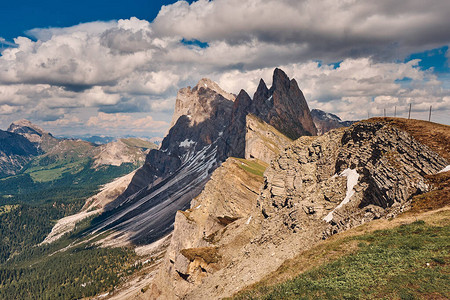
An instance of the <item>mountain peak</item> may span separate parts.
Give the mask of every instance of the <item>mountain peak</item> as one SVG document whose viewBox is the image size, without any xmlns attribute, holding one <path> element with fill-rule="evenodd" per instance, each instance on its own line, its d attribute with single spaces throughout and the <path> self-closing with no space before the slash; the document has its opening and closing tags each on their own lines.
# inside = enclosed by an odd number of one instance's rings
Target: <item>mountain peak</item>
<svg viewBox="0 0 450 300">
<path fill-rule="evenodd" d="M 9 127 L 7 131 L 21 135 L 33 143 L 38 143 L 41 150 L 45 152 L 49 150 L 57 143 L 57 139 L 55 138 L 49 133 L 44 130 L 40 127 L 25 119 L 21 119 L 23 120 L 14 121 Z"/>
<path fill-rule="evenodd" d="M 236 96 L 232 94 L 225 91 L 215 82 L 208 78 L 202 78 L 197 84 L 194 88 L 193 90 L 198 90 L 201 88 L 210 89 L 221 95 L 225 98 L 229 100 L 234 101 L 235 97 Z"/>
<path fill-rule="evenodd" d="M 28 128 L 32 129 L 37 132 L 41 134 L 46 133 L 42 128 L 34 124 L 30 121 L 26 119 L 21 119 L 11 123 L 11 124 L 7 130 L 7 131 L 11 132 L 15 132 L 20 128 Z"/>
<path fill-rule="evenodd" d="M 273 80 L 272 89 L 283 86 L 289 86 L 290 82 L 289 78 L 286 73 L 282 70 L 278 68 L 275 68 L 273 75 Z"/>
<path fill-rule="evenodd" d="M 232 101 L 236 100 L 234 95 L 225 91 L 215 82 L 207 78 L 202 78 L 194 88 L 189 87 L 180 89 L 178 92 L 175 106 L 175 110 L 172 118 L 171 127 L 173 127 L 181 115 L 186 115 L 192 122 L 192 124 L 201 122 L 207 119 L 213 110 L 214 102 Z"/>
</svg>

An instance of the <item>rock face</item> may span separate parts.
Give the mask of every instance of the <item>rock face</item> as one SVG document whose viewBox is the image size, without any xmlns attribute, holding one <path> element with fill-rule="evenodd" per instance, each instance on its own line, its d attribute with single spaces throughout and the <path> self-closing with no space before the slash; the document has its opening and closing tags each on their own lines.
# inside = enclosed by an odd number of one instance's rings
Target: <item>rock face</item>
<svg viewBox="0 0 450 300">
<path fill-rule="evenodd" d="M 155 145 L 151 143 L 142 143 L 143 148 L 138 145 L 134 145 L 129 143 L 127 139 L 120 139 L 115 142 L 111 142 L 97 147 L 96 150 L 97 154 L 93 157 L 94 161 L 93 166 L 98 167 L 104 165 L 120 166 L 125 163 L 128 163 L 140 165 L 144 163 L 146 155 L 149 151 L 150 146 L 153 150 Z"/>
<path fill-rule="evenodd" d="M 191 200 L 201 192 L 211 173 L 226 157 L 223 134 L 229 124 L 233 103 L 223 91 L 210 81 L 203 79 L 193 88 L 187 88 L 180 91 L 175 114 L 180 116 L 163 141 L 159 150 L 151 150 L 147 156 L 144 166 L 137 171 L 130 184 L 123 194 L 106 207 L 107 212 L 97 219 L 98 224 L 94 230 L 97 231 L 111 228 L 124 234 L 116 237 L 122 241 L 129 240 L 136 244 L 144 244 L 153 242 L 172 231 L 175 214 L 178 209 L 187 209 Z"/>
<path fill-rule="evenodd" d="M 344 127 L 347 127 L 351 125 L 357 121 L 343 121 L 336 115 L 329 113 L 323 111 L 318 109 L 314 109 L 312 110 L 311 111 L 311 115 L 314 123 L 317 129 L 317 135 L 321 135 L 333 129 Z"/>
<path fill-rule="evenodd" d="M 36 144 L 31 142 L 24 137 L 18 134 L 10 132 L 0 130 L 0 177 L 11 175 L 14 175 L 18 172 L 35 156 L 39 154 L 38 148 Z"/>
<path fill-rule="evenodd" d="M 415 195 L 429 191 L 432 187 L 427 184 L 424 176 L 436 173 L 448 165 L 448 161 L 404 131 L 386 122 L 376 120 L 359 122 L 348 128 L 335 129 L 319 137 L 304 136 L 295 141 L 277 156 L 264 173 L 264 183 L 255 181 L 251 191 L 260 190 L 259 196 L 247 196 L 248 202 L 230 192 L 217 195 L 221 191 L 232 191 L 236 189 L 235 173 L 227 163 L 215 171 L 210 182 L 192 204 L 190 210 L 178 213 L 172 240 L 166 260 L 149 294 L 149 298 L 172 299 L 218 299 L 229 296 L 246 286 L 256 282 L 279 267 L 283 262 L 331 235 L 377 218 L 390 218 L 409 208 L 411 198 Z M 240 177 L 241 187 L 247 187 L 253 181 Z M 255 205 L 235 212 L 236 208 L 244 207 L 243 203 Z"/>
<path fill-rule="evenodd" d="M 226 92 L 218 85 L 218 84 L 211 80 L 203 77 L 194 88 L 188 87 L 179 90 L 176 101 L 174 113 L 172 118 L 171 127 L 175 125 L 177 121 L 182 115 L 186 115 L 195 124 L 201 123 L 210 117 L 213 107 L 209 105 L 211 101 L 205 95 L 205 91 L 209 90 L 222 97 L 233 102 L 236 96 Z"/>
<path fill-rule="evenodd" d="M 165 260 L 151 292 L 150 298 L 167 299 L 175 299 L 183 296 L 194 286 L 201 284 L 202 280 L 224 267 L 224 262 L 233 256 L 234 250 L 239 249 L 243 243 L 248 243 L 248 238 L 245 231 L 240 235 L 235 236 L 235 228 L 240 228 L 248 231 L 251 220 L 250 216 L 255 210 L 260 187 L 263 181 L 262 175 L 254 173 L 255 167 L 263 170 L 267 166 L 259 161 L 230 158 L 214 172 L 201 194 L 192 201 L 191 208 L 186 211 L 178 211 L 176 215 L 175 228 L 173 232 L 171 242 L 166 254 Z M 233 227 L 233 235 L 229 241 L 226 231 Z M 226 251 L 221 250 L 220 256 L 218 249 L 226 246 Z"/>
<path fill-rule="evenodd" d="M 246 118 L 245 154 L 245 159 L 251 159 L 256 158 L 269 164 L 275 156 L 285 149 L 292 141 L 273 127 L 250 113 Z"/>
<path fill-rule="evenodd" d="M 270 90 L 264 91 L 262 84 L 252 100 L 245 91 L 241 91 L 237 97 L 225 92 L 215 83 L 208 79 L 201 79 L 194 88 L 188 87 L 179 91 L 171 127 L 159 150 L 150 151 L 142 168 L 138 170 L 129 186 L 123 194 L 106 207 L 107 212 L 98 218 L 94 232 L 111 229 L 117 232 L 116 238 L 129 239 L 136 244 L 144 244 L 153 242 L 172 231 L 176 210 L 189 208 L 190 201 L 199 194 L 215 169 L 230 156 L 245 158 L 246 117 L 250 113 L 272 125 L 275 129 L 269 129 L 273 135 L 276 130 L 295 138 L 301 135 L 315 135 L 316 131 L 306 102 L 295 81 L 289 79 L 283 71 L 276 69 L 273 76 L 273 85 Z M 248 146 L 253 147 L 254 155 L 258 151 L 255 139 Z M 268 161 L 269 153 L 264 159 Z M 285 137 L 279 140 L 287 141 Z"/>
<path fill-rule="evenodd" d="M 306 101 L 295 79 L 290 80 L 286 74 L 278 68 L 274 71 L 272 87 L 268 90 L 263 80 L 261 80 L 253 99 L 255 106 L 255 110 L 254 114 L 283 133 L 288 137 L 292 139 L 296 139 L 305 135 L 317 135 L 317 131 L 314 124 Z"/>
<path fill-rule="evenodd" d="M 301 136 L 308 135 L 317 135 L 317 131 L 313 122 L 308 106 L 304 97 L 295 80 L 295 79 L 290 80 L 286 74 L 281 69 L 275 69 L 273 76 L 273 85 L 269 90 L 262 78 L 252 100 L 244 89 L 239 93 L 233 106 L 232 121 L 227 133 L 228 138 L 226 143 L 229 148 L 229 156 L 244 157 L 245 153 L 246 116 L 250 113 L 273 127 L 284 135 L 291 139 L 295 139 Z"/>
</svg>

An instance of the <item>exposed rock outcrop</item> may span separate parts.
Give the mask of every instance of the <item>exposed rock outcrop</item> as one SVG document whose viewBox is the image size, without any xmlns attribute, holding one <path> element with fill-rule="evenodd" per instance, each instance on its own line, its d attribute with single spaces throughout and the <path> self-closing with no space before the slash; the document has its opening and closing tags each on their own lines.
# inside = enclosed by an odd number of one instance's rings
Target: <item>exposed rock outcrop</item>
<svg viewBox="0 0 450 300">
<path fill-rule="evenodd" d="M 205 190 L 193 203 L 190 210 L 178 213 L 169 253 L 149 296 L 164 299 L 217 299 L 231 295 L 244 287 L 257 281 L 280 266 L 283 262 L 331 235 L 377 218 L 390 218 L 408 209 L 413 196 L 429 191 L 433 187 L 426 183 L 425 176 L 436 173 L 448 165 L 448 161 L 406 132 L 387 122 L 378 120 L 371 120 L 355 124 L 348 128 L 337 129 L 317 137 L 301 137 L 274 159 L 265 173 L 260 195 L 249 198 L 256 207 L 242 210 L 238 220 L 223 224 L 219 230 L 208 220 L 219 219 L 223 211 L 233 217 L 229 211 L 239 206 L 230 192 L 219 197 L 207 191 L 211 188 L 219 190 L 223 187 L 229 191 L 234 190 L 228 184 L 233 181 L 232 174 L 223 171 L 228 164 L 213 173 L 214 180 L 207 184 Z M 245 184 L 249 179 L 241 179 Z"/>
<path fill-rule="evenodd" d="M 245 159 L 251 159 L 256 158 L 269 164 L 275 156 L 285 149 L 292 141 L 273 127 L 253 115 L 249 114 L 246 119 L 245 153 Z"/>
<path fill-rule="evenodd" d="M 347 127 L 355 123 L 357 121 L 342 121 L 336 114 L 328 113 L 318 109 L 311 110 L 311 115 L 314 123 L 317 129 L 317 135 L 321 135 L 333 129 L 344 127 Z"/>
<path fill-rule="evenodd" d="M 286 135 L 296 138 L 302 135 L 316 135 L 316 130 L 311 118 L 310 112 L 302 93 L 294 80 L 290 80 L 283 71 L 276 69 L 273 76 L 273 84 L 270 90 L 262 83 L 252 100 L 244 90 L 234 100 L 234 95 L 224 92 L 216 83 L 204 78 L 193 88 L 181 89 L 177 97 L 172 126 L 162 142 L 160 149 L 150 151 L 142 168 L 138 170 L 126 191 L 106 208 L 107 212 L 98 218 L 94 232 L 110 229 L 118 232 L 116 237 L 125 240 L 131 236 L 131 241 L 136 244 L 144 244 L 153 242 L 172 231 L 176 210 L 188 208 L 191 200 L 200 193 L 213 171 L 230 156 L 245 158 L 246 116 L 251 113 L 272 125 L 275 129 L 268 129 L 273 133 L 277 130 Z M 249 144 L 257 153 L 256 139 Z M 264 159 L 268 161 L 274 149 Z M 279 138 L 284 142 L 287 138 Z"/>
<path fill-rule="evenodd" d="M 193 200 L 189 210 L 177 212 L 174 232 L 162 267 L 156 278 L 150 298 L 157 297 L 161 299 L 175 299 L 181 297 L 207 277 L 216 272 L 228 264 L 235 253 L 242 245 L 249 242 L 248 237 L 254 234 L 253 227 L 255 223 L 251 216 L 255 211 L 256 203 L 260 188 L 263 181 L 262 172 L 266 166 L 263 162 L 255 160 L 247 160 L 230 158 L 216 170 L 200 195 Z M 258 218 L 259 212 L 253 217 Z M 241 234 L 236 234 L 238 229 Z"/>
</svg>

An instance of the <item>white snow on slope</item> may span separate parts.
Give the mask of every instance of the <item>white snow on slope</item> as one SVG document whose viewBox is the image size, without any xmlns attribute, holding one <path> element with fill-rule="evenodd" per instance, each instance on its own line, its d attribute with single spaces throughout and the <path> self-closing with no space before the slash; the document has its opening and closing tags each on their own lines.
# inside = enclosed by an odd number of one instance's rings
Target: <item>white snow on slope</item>
<svg viewBox="0 0 450 300">
<path fill-rule="evenodd" d="M 333 212 L 337 209 L 341 208 L 344 205 L 350 201 L 350 199 L 353 195 L 355 193 L 354 186 L 358 183 L 359 175 L 356 170 L 357 169 L 350 169 L 348 168 L 343 171 L 342 172 L 339 176 L 343 176 L 347 177 L 347 187 L 346 196 L 342 202 L 325 217 L 323 219 L 324 221 L 329 222 L 333 219 Z"/>
<path fill-rule="evenodd" d="M 450 171 L 450 165 L 448 165 L 443 169 L 441 170 L 437 173 L 441 173 L 445 172 Z"/>
<path fill-rule="evenodd" d="M 183 141 L 178 145 L 181 147 L 189 147 L 194 144 L 195 144 L 195 142 L 191 140 L 187 139 Z"/>
</svg>

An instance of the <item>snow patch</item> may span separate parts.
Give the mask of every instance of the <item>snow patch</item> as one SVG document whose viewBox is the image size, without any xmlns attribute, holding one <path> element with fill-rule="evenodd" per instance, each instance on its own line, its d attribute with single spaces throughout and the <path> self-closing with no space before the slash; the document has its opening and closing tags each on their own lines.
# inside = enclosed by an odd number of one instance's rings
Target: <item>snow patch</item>
<svg viewBox="0 0 450 300">
<path fill-rule="evenodd" d="M 202 204 L 198 205 L 195 209 L 199 209 L 202 205 L 200 205 Z"/>
<path fill-rule="evenodd" d="M 446 167 L 438 172 L 437 171 L 438 174 L 441 173 L 445 172 L 450 171 L 450 165 L 447 165 Z"/>
<path fill-rule="evenodd" d="M 249 225 L 250 222 L 252 218 L 252 216 L 250 216 L 246 222 L 246 223 L 244 224 Z"/>
<path fill-rule="evenodd" d="M 348 168 L 341 172 L 342 173 L 338 176 L 343 176 L 347 177 L 347 187 L 346 196 L 342 202 L 325 217 L 323 219 L 324 221 L 329 222 L 333 219 L 333 212 L 337 209 L 341 208 L 344 205 L 350 201 L 350 199 L 354 194 L 355 193 L 354 186 L 358 183 L 359 175 L 356 170 L 357 169 L 350 169 Z"/>
<path fill-rule="evenodd" d="M 187 139 L 183 141 L 178 145 L 181 147 L 187 148 L 190 147 L 195 144 L 195 142 L 189 139 Z"/>
<path fill-rule="evenodd" d="M 267 100 L 268 101 L 272 100 L 272 96 L 273 98 L 272 94 Z"/>
</svg>

